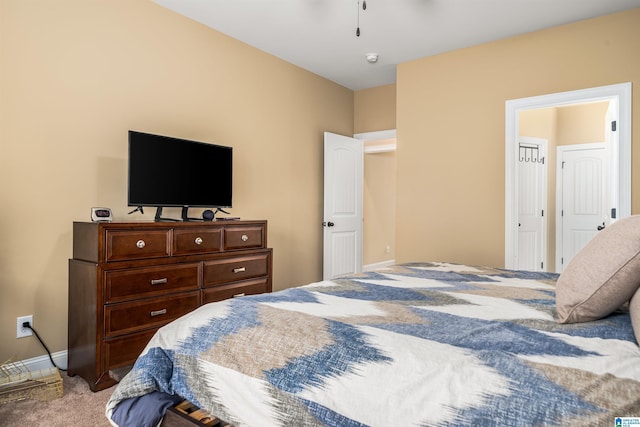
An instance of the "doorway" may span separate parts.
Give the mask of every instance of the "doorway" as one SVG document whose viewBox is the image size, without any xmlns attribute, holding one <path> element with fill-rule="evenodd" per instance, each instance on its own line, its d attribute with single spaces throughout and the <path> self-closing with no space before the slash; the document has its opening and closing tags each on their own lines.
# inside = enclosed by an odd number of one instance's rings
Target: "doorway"
<svg viewBox="0 0 640 427">
<path fill-rule="evenodd" d="M 395 243 L 395 164 L 396 130 L 356 134 L 353 138 L 325 132 L 324 174 L 323 267 L 323 279 L 328 280 L 345 274 L 384 267 L 394 263 L 393 254 Z M 382 257 L 372 262 L 365 248 L 380 246 L 382 241 Z M 386 157 L 388 161 L 368 163 L 367 170 L 363 172 L 366 156 Z M 376 180 L 367 180 L 366 174 L 371 174 Z M 389 163 L 388 153 L 393 154 Z"/>
<path fill-rule="evenodd" d="M 505 134 L 505 268 L 517 269 L 519 264 L 518 260 L 519 242 L 518 229 L 519 179 L 517 171 L 518 157 L 518 139 L 520 135 L 519 117 L 521 112 L 545 108 L 600 101 L 610 101 L 614 107 L 608 116 L 615 124 L 615 131 L 610 142 L 611 148 L 610 164 L 611 194 L 613 220 L 631 215 L 631 83 L 620 84 L 506 101 Z M 554 272 L 557 268 L 546 270 Z M 553 166 L 548 167 L 555 171 Z"/>
<path fill-rule="evenodd" d="M 354 137 L 364 141 L 364 150 L 363 229 L 363 239 L 365 243 L 363 249 L 363 270 L 368 271 L 393 265 L 395 261 L 396 240 L 395 235 L 396 209 L 396 148 L 397 142 L 395 130 L 355 134 Z"/>
</svg>

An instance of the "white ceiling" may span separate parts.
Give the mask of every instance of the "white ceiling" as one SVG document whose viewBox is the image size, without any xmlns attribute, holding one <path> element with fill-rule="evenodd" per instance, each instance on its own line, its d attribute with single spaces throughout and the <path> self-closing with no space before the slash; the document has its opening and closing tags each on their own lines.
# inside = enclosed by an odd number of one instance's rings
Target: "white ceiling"
<svg viewBox="0 0 640 427">
<path fill-rule="evenodd" d="M 353 90 L 364 89 L 396 82 L 396 64 L 507 37 L 616 12 L 640 6 L 639 0 L 366 0 L 367 8 L 362 11 L 362 0 L 153 0 L 158 4 L 206 25 L 214 29 Z M 367 63 L 365 55 L 373 52 L 380 54 L 378 62 L 374 64 Z M 358 18 L 361 34 L 356 37 Z"/>
</svg>

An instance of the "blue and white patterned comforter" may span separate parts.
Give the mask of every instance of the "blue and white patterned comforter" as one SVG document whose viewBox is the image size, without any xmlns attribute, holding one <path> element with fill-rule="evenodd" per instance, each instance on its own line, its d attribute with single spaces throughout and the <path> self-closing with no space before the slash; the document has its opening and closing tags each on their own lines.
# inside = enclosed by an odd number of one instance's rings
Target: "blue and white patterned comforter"
<svg viewBox="0 0 640 427">
<path fill-rule="evenodd" d="M 634 337 L 628 312 L 623 309 L 600 321 L 565 326 L 555 321 L 554 274 L 522 272 L 440 263 L 414 263 L 272 293 L 208 304 L 159 330 L 129 373 L 117 387 L 107 406 L 108 417 L 119 401 L 155 391 L 176 394 L 236 426 L 492 426 L 615 425 L 615 417 L 640 417 L 640 350 Z"/>
</svg>

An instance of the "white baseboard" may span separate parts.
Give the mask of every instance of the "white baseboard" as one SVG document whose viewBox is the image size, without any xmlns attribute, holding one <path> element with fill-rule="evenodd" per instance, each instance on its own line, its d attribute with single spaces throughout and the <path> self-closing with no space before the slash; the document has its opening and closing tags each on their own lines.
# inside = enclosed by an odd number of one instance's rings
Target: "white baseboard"
<svg viewBox="0 0 640 427">
<path fill-rule="evenodd" d="M 384 261 L 376 263 L 365 265 L 363 267 L 363 271 L 371 271 L 391 266 L 395 264 L 395 260 L 386 260 L 388 261 Z"/>
<path fill-rule="evenodd" d="M 19 365 L 24 368 L 31 372 L 33 372 L 53 367 L 48 355 L 45 355 L 23 360 L 16 363 L 12 363 L 8 364 L 10 369 L 12 365 Z M 51 354 L 52 358 L 57 366 L 61 369 L 67 369 L 67 350 L 57 352 Z"/>
</svg>

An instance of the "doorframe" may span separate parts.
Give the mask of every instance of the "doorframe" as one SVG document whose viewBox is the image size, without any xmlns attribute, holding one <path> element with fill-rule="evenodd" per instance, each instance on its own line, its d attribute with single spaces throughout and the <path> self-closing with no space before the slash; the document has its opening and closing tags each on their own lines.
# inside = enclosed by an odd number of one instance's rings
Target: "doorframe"
<svg viewBox="0 0 640 427">
<path fill-rule="evenodd" d="M 518 234 L 517 230 L 518 204 L 517 149 L 517 144 L 519 128 L 519 113 L 524 110 L 553 107 L 571 104 L 616 99 L 618 106 L 618 122 L 617 126 L 618 136 L 617 164 L 618 170 L 618 195 L 617 218 L 623 218 L 631 215 L 631 99 L 631 82 L 611 85 L 505 101 L 505 257 L 505 268 L 512 269 L 517 268 Z"/>
<path fill-rule="evenodd" d="M 564 204 L 564 177 L 562 171 L 561 153 L 569 151 L 596 149 L 600 149 L 604 148 L 607 157 L 611 156 L 606 143 L 598 142 L 596 143 L 591 143 L 564 145 L 556 146 L 556 171 L 556 213 L 555 218 L 556 236 L 555 243 L 556 247 L 555 256 L 555 271 L 560 274 L 564 265 L 562 259 L 565 253 L 557 248 L 563 248 L 563 237 L 564 229 L 562 211 Z M 608 168 L 610 164 L 610 159 L 606 159 L 604 168 Z M 611 201 L 611 196 L 607 198 Z"/>
<path fill-rule="evenodd" d="M 394 151 L 396 150 L 396 142 L 397 134 L 395 129 L 387 130 L 370 132 L 354 134 L 353 137 L 356 139 L 362 140 L 365 146 L 364 149 L 365 154 L 370 153 L 374 153 Z M 372 142 L 384 142 L 384 144 L 376 145 L 367 145 Z"/>
</svg>

